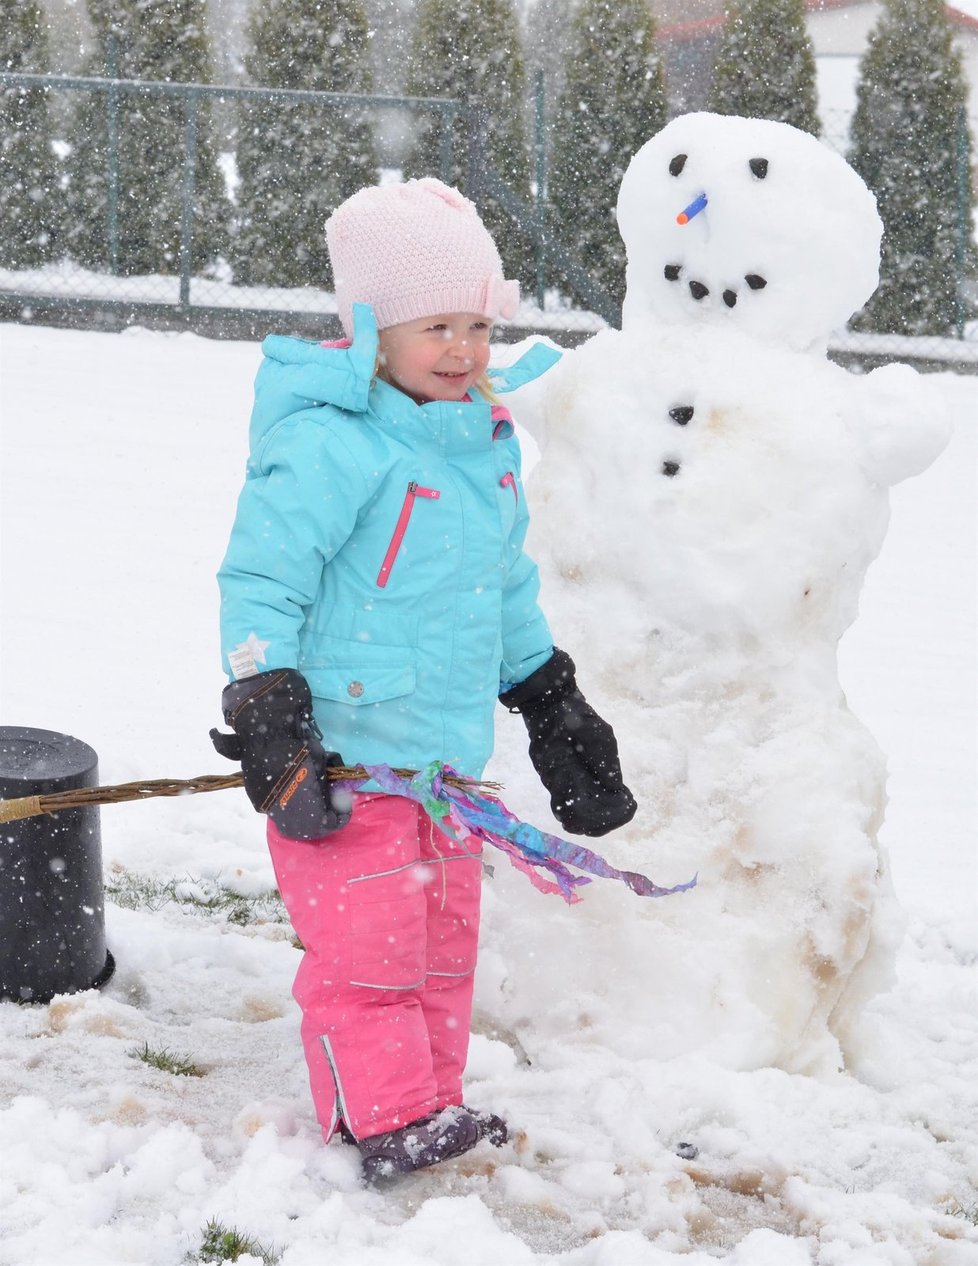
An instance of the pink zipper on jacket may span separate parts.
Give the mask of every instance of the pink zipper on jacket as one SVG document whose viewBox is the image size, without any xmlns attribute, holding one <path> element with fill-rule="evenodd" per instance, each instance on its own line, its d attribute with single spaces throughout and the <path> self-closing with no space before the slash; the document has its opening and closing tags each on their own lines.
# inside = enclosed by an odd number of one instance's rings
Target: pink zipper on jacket
<svg viewBox="0 0 978 1266">
<path fill-rule="evenodd" d="M 519 500 L 519 494 L 514 474 L 511 471 L 504 474 L 500 481 L 500 485 L 504 487 L 509 487 L 512 491 L 517 504 Z"/>
<path fill-rule="evenodd" d="M 415 481 L 410 481 L 405 496 L 389 546 L 381 566 L 376 582 L 379 587 L 385 587 L 403 540 L 417 497 L 436 499 L 440 498 L 440 491 L 421 486 Z"/>
</svg>

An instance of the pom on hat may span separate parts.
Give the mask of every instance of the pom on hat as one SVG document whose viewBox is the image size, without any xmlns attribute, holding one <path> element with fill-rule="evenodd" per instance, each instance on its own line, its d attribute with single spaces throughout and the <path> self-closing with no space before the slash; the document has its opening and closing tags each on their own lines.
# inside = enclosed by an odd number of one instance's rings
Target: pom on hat
<svg viewBox="0 0 978 1266">
<path fill-rule="evenodd" d="M 500 256 L 473 203 L 457 190 L 432 177 L 394 185 L 363 188 L 338 207 L 326 222 L 326 238 L 333 270 L 339 315 L 347 336 L 352 334 L 352 303 L 361 302 L 372 305 L 379 329 L 440 313 L 475 312 L 492 320 L 514 316 L 519 301 L 519 282 L 504 279 Z"/>
</svg>

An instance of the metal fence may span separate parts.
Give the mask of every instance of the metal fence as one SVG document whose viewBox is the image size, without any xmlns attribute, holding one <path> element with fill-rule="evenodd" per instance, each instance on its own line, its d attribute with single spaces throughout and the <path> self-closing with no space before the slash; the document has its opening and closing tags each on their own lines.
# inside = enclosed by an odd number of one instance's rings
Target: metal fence
<svg viewBox="0 0 978 1266">
<path fill-rule="evenodd" d="M 257 337 L 270 328 L 323 329 L 336 311 L 332 293 L 312 287 L 289 288 L 237 285 L 225 260 L 203 275 L 193 269 L 194 216 L 201 101 L 232 109 L 244 102 L 283 104 L 306 110 L 370 112 L 374 117 L 409 114 L 434 116 L 438 130 L 441 176 L 449 180 L 454 135 L 467 137 L 466 186 L 476 199 L 483 192 L 498 200 L 533 244 L 536 257 L 536 286 L 522 304 L 513 325 L 524 329 L 548 329 L 572 342 L 617 319 L 620 309 L 548 230 L 539 209 L 514 192 L 486 160 L 486 137 L 490 122 L 478 102 L 444 98 L 363 95 L 102 78 L 0 73 L 0 91 L 43 92 L 56 101 L 59 116 L 67 116 L 82 93 L 103 96 L 107 121 L 107 270 L 92 271 L 67 256 L 37 269 L 0 269 L 0 316 L 15 319 L 81 321 L 106 329 L 130 323 L 194 328 L 218 335 Z M 184 130 L 183 157 L 173 179 L 181 183 L 180 248 L 175 270 L 167 275 L 119 276 L 111 264 L 117 255 L 119 204 L 118 137 L 121 100 L 132 97 L 170 99 L 183 108 Z M 586 309 L 576 307 L 542 280 L 556 271 L 589 299 Z M 233 155 L 221 156 L 233 166 Z"/>
<path fill-rule="evenodd" d="M 194 208 L 201 101 L 233 109 L 248 101 L 282 104 L 307 109 L 344 110 L 368 107 L 374 111 L 423 108 L 438 121 L 444 155 L 462 105 L 454 100 L 419 101 L 407 98 L 380 97 L 143 81 L 126 79 L 0 74 L 0 89 L 44 92 L 58 117 L 68 117 L 86 94 L 98 94 L 104 99 L 107 125 L 107 270 L 88 270 L 67 256 L 37 269 L 0 270 L 0 311 L 10 314 L 21 307 L 22 319 L 78 319 L 109 328 L 136 321 L 149 325 L 190 326 L 214 333 L 255 335 L 278 319 L 322 317 L 336 311 L 330 293 L 312 288 L 278 290 L 268 287 L 235 287 L 228 267 L 219 265 L 208 275 L 193 275 Z M 182 160 L 172 176 L 181 185 L 180 246 L 176 271 L 168 275 L 117 276 L 112 267 L 118 230 L 119 155 L 117 143 L 120 102 L 129 98 L 169 99 L 184 110 L 184 142 Z"/>
<path fill-rule="evenodd" d="M 204 274 L 193 270 L 194 206 L 201 103 L 231 111 L 245 102 L 287 104 L 306 111 L 368 111 L 376 121 L 407 114 L 434 116 L 438 130 L 441 176 L 449 178 L 454 136 L 467 137 L 467 190 L 476 201 L 486 192 L 511 216 L 535 248 L 536 276 L 508 333 L 513 338 L 529 330 L 547 332 L 555 341 L 570 345 L 619 320 L 620 308 L 549 231 L 544 198 L 529 202 L 512 190 L 486 160 L 487 118 L 476 100 L 323 93 L 313 91 L 152 82 L 135 80 L 0 73 L 0 91 L 43 92 L 57 104 L 58 117 L 66 117 L 84 94 L 99 94 L 104 100 L 108 125 L 108 270 L 89 271 L 67 257 L 33 269 L 0 269 L 0 319 L 79 324 L 110 329 L 134 323 L 167 328 L 190 328 L 219 336 L 257 338 L 272 329 L 320 333 L 335 328 L 335 300 L 329 291 L 308 287 L 292 289 L 237 285 L 225 260 Z M 184 144 L 173 179 L 181 184 L 179 254 L 174 271 L 166 275 L 120 276 L 112 269 L 113 237 L 118 231 L 118 155 L 111 138 L 118 135 L 120 102 L 130 97 L 167 98 L 183 110 Z M 875 363 L 894 358 L 978 370 L 978 321 L 959 323 L 958 339 L 909 338 L 842 331 L 833 338 L 829 350 L 839 359 Z M 546 187 L 546 127 L 542 85 L 538 80 L 534 127 L 535 190 Z M 848 147 L 849 115 L 826 111 L 824 141 L 844 155 Z M 961 269 L 962 306 L 974 311 L 978 290 Z M 585 307 L 571 301 L 550 280 L 556 275 L 568 283 L 567 290 L 586 297 Z M 962 262 L 971 250 L 962 242 Z M 234 156 L 225 152 L 223 159 L 232 166 Z"/>
</svg>

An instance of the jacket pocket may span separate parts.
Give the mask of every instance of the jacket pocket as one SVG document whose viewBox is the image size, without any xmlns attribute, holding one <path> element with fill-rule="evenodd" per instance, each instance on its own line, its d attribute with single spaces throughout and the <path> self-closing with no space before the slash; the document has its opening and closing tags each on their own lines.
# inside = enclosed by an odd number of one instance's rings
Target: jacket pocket
<svg viewBox="0 0 978 1266">
<path fill-rule="evenodd" d="M 416 689 L 416 666 L 412 661 L 397 664 L 375 665 L 360 663 L 353 665 L 338 665 L 316 668 L 304 667 L 303 671 L 314 697 L 355 706 L 368 706 L 407 695 Z"/>
</svg>

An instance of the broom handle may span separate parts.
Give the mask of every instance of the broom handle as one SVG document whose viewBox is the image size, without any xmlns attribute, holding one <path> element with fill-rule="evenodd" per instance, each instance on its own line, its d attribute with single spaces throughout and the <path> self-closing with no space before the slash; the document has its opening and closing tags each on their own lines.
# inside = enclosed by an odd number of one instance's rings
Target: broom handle
<svg viewBox="0 0 978 1266">
<path fill-rule="evenodd" d="M 170 779 L 148 780 L 90 788 L 70 789 L 63 792 L 10 799 L 0 799 L 0 824 L 19 820 L 64 808 L 115 803 L 161 797 L 168 797 L 214 791 L 243 786 L 243 776 L 239 773 L 227 775 L 207 775 L 185 780 Z"/>
<path fill-rule="evenodd" d="M 241 772 L 227 775 L 205 775 L 185 780 L 170 779 L 148 780 L 89 788 L 73 789 L 46 795 L 36 795 L 0 801 L 0 824 L 72 808 L 215 791 L 244 786 Z M 361 767 L 345 767 L 331 766 L 327 772 L 331 780 L 362 779 L 370 775 Z M 457 785 L 473 785 L 473 780 L 448 776 L 445 781 Z M 412 778 L 417 771 L 395 768 L 394 773 L 403 778 Z M 482 783 L 486 787 L 493 788 L 496 784 Z"/>
<path fill-rule="evenodd" d="M 32 796 L 0 800 L 0 824 L 16 821 L 39 815 L 44 812 L 40 804 L 40 796 Z"/>
</svg>

